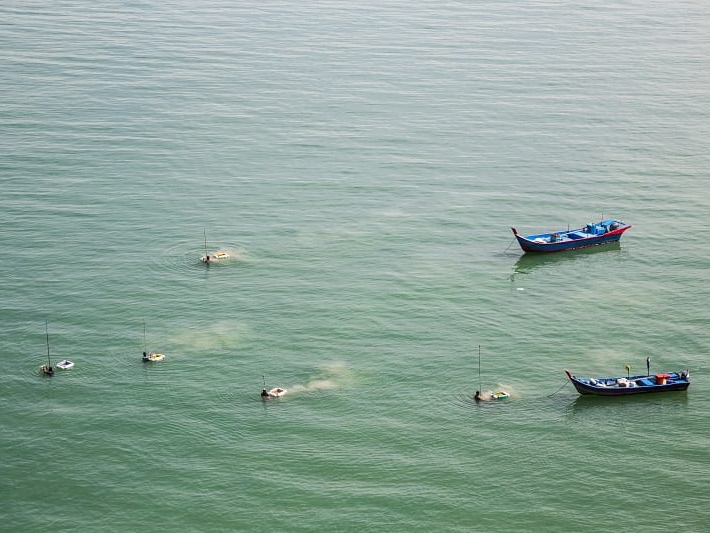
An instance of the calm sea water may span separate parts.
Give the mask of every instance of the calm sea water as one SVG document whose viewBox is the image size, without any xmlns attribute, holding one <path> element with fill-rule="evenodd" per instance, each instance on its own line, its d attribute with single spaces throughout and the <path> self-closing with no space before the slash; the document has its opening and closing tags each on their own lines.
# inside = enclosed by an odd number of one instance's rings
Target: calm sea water
<svg viewBox="0 0 710 533">
<path fill-rule="evenodd" d="M 253 1 L 149 2 L 4 2 L 0 7 L 0 320 L 0 396 L 0 530 L 11 531 L 594 531 L 611 527 L 634 531 L 705 531 L 710 520 L 710 410 L 708 366 L 710 103 L 710 9 L 705 2 L 555 2 Z M 550 257 L 523 257 L 508 228 L 530 233 L 584 224 L 602 217 L 620 217 L 634 225 L 618 246 Z M 692 370 L 688 393 L 610 400 L 580 397 L 565 380 L 565 367 L 580 375 L 612 375 L 644 370 L 647 355 L 654 370 Z M 47 357 L 46 320 L 51 360 L 73 359 L 76 368 L 45 379 L 37 371 Z M 207 268 L 199 262 L 206 233 L 210 251 L 226 250 L 233 259 Z M 510 400 L 477 404 L 471 398 L 476 388 L 509 390 Z M 262 384 L 290 389 L 282 400 L 261 402 Z M 146 366 L 139 357 L 144 348 L 166 354 L 164 362 Z"/>
</svg>

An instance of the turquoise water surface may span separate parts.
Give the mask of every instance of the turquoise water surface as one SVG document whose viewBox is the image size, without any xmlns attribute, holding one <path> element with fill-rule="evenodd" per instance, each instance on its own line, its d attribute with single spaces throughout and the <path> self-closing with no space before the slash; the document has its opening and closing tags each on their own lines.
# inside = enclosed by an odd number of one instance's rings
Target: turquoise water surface
<svg viewBox="0 0 710 533">
<path fill-rule="evenodd" d="M 710 270 L 708 170 L 710 166 L 710 9 L 704 2 L 473 2 L 333 1 L 77 2 L 6 2 L 0 6 L 0 320 L 0 397 L 0 531 L 598 531 L 611 527 L 634 531 L 706 531 L 710 516 L 710 407 L 708 374 Z M 644 372 L 647 355 L 653 371 L 691 369 L 688 392 L 612 399 L 579 396 L 563 371 L 592 376 Z M 551 256 L 522 255 L 509 228 L 532 233 L 578 226 L 614 216 L 634 225 L 616 245 Z M 75 368 L 44 379 L 37 370 L 47 360 L 46 321 L 52 362 L 71 358 Z M 262 403 L 258 394 L 264 385 L 288 388 L 285 398 Z M 475 403 L 473 393 L 507 389 L 509 400 Z M 205 234 L 208 250 L 230 253 L 228 262 L 204 266 Z M 166 354 L 162 363 L 143 364 L 144 348 Z"/>
</svg>

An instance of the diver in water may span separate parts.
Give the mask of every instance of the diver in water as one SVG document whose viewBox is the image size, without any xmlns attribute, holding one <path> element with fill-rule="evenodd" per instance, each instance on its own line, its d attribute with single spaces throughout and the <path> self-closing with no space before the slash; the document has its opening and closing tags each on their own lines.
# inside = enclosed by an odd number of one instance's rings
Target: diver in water
<svg viewBox="0 0 710 533">
<path fill-rule="evenodd" d="M 477 401 L 477 402 L 482 400 L 483 399 L 481 395 L 480 391 L 476 390 L 474 397 L 474 400 Z"/>
<path fill-rule="evenodd" d="M 268 399 L 269 397 L 269 395 L 266 389 L 262 389 L 261 396 L 262 399 Z"/>
</svg>

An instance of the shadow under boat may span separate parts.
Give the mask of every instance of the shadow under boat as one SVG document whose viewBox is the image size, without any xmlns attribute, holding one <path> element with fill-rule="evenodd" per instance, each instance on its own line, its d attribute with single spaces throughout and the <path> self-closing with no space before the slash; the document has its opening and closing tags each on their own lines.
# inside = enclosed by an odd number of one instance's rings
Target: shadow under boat
<svg viewBox="0 0 710 533">
<path fill-rule="evenodd" d="M 626 396 L 609 396 L 587 395 L 579 395 L 568 405 L 567 410 L 569 415 L 592 414 L 603 411 L 608 415 L 610 409 L 617 411 L 626 408 L 636 409 L 640 406 L 654 407 L 657 409 L 662 409 L 670 407 L 681 407 L 688 404 L 688 395 L 686 391 L 669 391 L 662 394 L 658 393 L 635 394 Z"/>
<path fill-rule="evenodd" d="M 621 246 L 620 242 L 614 242 L 612 243 L 582 248 L 564 253 L 526 253 L 520 256 L 514 265 L 513 276 L 517 274 L 528 274 L 541 267 L 554 265 L 558 263 L 578 261 L 583 259 L 589 256 L 604 252 L 621 251 Z"/>
</svg>

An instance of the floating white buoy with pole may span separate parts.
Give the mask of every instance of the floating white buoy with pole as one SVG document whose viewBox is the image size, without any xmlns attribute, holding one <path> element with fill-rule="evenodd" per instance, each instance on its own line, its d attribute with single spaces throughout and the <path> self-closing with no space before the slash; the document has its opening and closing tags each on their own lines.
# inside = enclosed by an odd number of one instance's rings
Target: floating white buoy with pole
<svg viewBox="0 0 710 533">
<path fill-rule="evenodd" d="M 482 395 L 481 363 L 481 347 L 479 344 L 479 388 L 476 392 L 474 399 L 478 401 L 485 399 L 497 400 L 509 398 L 509 393 L 503 390 L 498 390 L 489 394 L 484 398 Z"/>
</svg>

